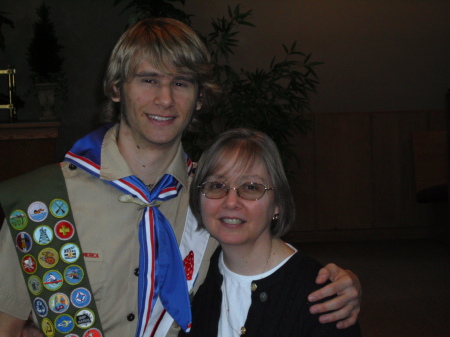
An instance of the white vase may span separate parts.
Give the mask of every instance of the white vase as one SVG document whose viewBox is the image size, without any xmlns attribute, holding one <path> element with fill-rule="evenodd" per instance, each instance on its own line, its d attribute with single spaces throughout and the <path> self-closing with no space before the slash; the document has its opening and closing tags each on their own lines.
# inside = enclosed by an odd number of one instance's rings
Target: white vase
<svg viewBox="0 0 450 337">
<path fill-rule="evenodd" d="M 57 118 L 54 111 L 55 97 L 55 92 L 57 87 L 57 83 L 37 83 L 36 86 L 38 97 L 39 103 L 41 107 L 41 113 L 40 120 L 53 120 Z"/>
</svg>

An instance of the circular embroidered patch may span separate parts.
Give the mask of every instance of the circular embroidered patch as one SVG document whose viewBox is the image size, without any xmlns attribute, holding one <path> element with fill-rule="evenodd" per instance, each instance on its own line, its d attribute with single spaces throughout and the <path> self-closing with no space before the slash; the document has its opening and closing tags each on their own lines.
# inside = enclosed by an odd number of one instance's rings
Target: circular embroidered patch
<svg viewBox="0 0 450 337">
<path fill-rule="evenodd" d="M 16 247 L 23 253 L 27 253 L 31 250 L 32 246 L 32 239 L 30 235 L 26 232 L 20 232 L 16 237 Z"/>
<path fill-rule="evenodd" d="M 50 202 L 49 208 L 52 215 L 57 218 L 62 218 L 66 216 L 68 214 L 69 210 L 69 206 L 67 202 L 62 199 L 55 199 Z"/>
<path fill-rule="evenodd" d="M 42 321 L 41 325 L 41 329 L 44 334 L 48 337 L 53 337 L 55 334 L 55 330 L 52 321 L 48 318 L 44 318 Z"/>
<path fill-rule="evenodd" d="M 95 328 L 91 328 L 93 329 L 88 329 L 83 335 L 83 337 L 103 337 L 102 333 L 97 329 Z"/>
<path fill-rule="evenodd" d="M 31 204 L 28 208 L 28 215 L 31 220 L 35 222 L 41 222 L 45 220 L 47 218 L 48 214 L 48 208 L 43 202 L 37 201 Z"/>
<path fill-rule="evenodd" d="M 59 261 L 59 256 L 56 250 L 52 248 L 48 247 L 41 250 L 38 256 L 38 260 L 41 266 L 48 269 L 54 267 Z"/>
<path fill-rule="evenodd" d="M 77 327 L 84 329 L 90 328 L 95 322 L 95 316 L 91 309 L 81 309 L 76 313 L 75 318 L 75 323 Z"/>
<path fill-rule="evenodd" d="M 40 294 L 42 292 L 43 288 L 42 282 L 40 278 L 39 277 L 35 275 L 31 275 L 28 279 L 27 284 L 29 290 L 32 294 L 36 296 Z"/>
<path fill-rule="evenodd" d="M 57 223 L 54 228 L 55 235 L 61 240 L 68 240 L 72 238 L 75 232 L 75 227 L 70 222 L 63 220 Z"/>
<path fill-rule="evenodd" d="M 81 254 L 81 250 L 80 249 L 76 244 L 72 243 L 66 243 L 61 247 L 60 252 L 60 256 L 63 261 L 69 264 L 71 263 L 75 263 L 79 258 Z"/>
<path fill-rule="evenodd" d="M 72 331 L 74 327 L 74 321 L 72 317 L 66 314 L 62 314 L 57 317 L 55 321 L 55 326 L 56 330 L 62 333 L 68 333 Z"/>
<path fill-rule="evenodd" d="M 49 302 L 49 306 L 52 311 L 56 313 L 63 313 L 68 309 L 70 304 L 68 296 L 62 293 L 56 293 L 51 296 Z"/>
<path fill-rule="evenodd" d="M 43 317 L 47 316 L 48 312 L 48 307 L 45 301 L 41 298 L 38 297 L 34 299 L 33 304 L 34 311 L 41 317 Z"/>
<path fill-rule="evenodd" d="M 63 284 L 63 278 L 60 272 L 59 272 L 55 270 L 51 270 L 49 271 L 48 271 L 44 274 L 43 279 L 44 287 L 49 290 L 54 291 L 60 289 Z"/>
<path fill-rule="evenodd" d="M 69 334 L 64 337 L 80 337 L 78 335 L 74 334 Z"/>
<path fill-rule="evenodd" d="M 21 210 L 14 210 L 10 215 L 9 220 L 10 224 L 13 228 L 17 230 L 21 230 L 25 228 L 27 226 L 28 222 L 28 218 L 25 212 Z"/>
<path fill-rule="evenodd" d="M 35 273 L 37 269 L 37 265 L 36 260 L 32 255 L 28 254 L 22 258 L 22 267 L 25 272 L 29 274 L 33 274 Z"/>
<path fill-rule="evenodd" d="M 77 265 L 70 265 L 65 269 L 64 274 L 64 278 L 67 283 L 72 285 L 76 285 L 80 283 L 83 280 L 84 276 L 84 272 L 82 268 Z"/>
<path fill-rule="evenodd" d="M 91 295 L 90 291 L 85 288 L 81 287 L 80 288 L 74 289 L 71 294 L 71 302 L 74 306 L 78 308 L 82 308 L 86 307 L 90 304 L 91 300 Z"/>
<path fill-rule="evenodd" d="M 34 241 L 40 245 L 46 245 L 50 243 L 53 239 L 53 232 L 52 230 L 49 226 L 43 225 L 36 227 L 35 232 L 34 230 L 33 237 Z"/>
</svg>

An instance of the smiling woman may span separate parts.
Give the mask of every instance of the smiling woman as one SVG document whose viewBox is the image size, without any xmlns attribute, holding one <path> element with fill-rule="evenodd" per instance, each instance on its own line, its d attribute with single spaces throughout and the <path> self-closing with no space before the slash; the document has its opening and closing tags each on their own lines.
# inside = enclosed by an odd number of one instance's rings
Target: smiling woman
<svg viewBox="0 0 450 337">
<path fill-rule="evenodd" d="M 193 325 L 189 335 L 181 331 L 181 336 L 268 336 L 360 336 L 358 325 L 345 330 L 338 330 L 334 324 L 321 324 L 317 315 L 311 314 L 307 295 L 320 287 L 314 282 L 321 265 L 279 238 L 287 232 L 294 219 L 294 206 L 289 186 L 276 145 L 266 134 L 246 129 L 229 130 L 219 136 L 200 158 L 190 193 L 190 206 L 199 223 L 199 229 L 206 229 L 221 245 L 213 256 L 207 278 L 194 297 L 193 306 Z"/>
</svg>

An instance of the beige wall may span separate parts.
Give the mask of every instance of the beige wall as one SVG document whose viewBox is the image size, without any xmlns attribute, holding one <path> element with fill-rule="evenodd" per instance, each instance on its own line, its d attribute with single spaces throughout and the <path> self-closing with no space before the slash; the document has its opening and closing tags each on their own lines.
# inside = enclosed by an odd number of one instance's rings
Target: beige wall
<svg viewBox="0 0 450 337">
<path fill-rule="evenodd" d="M 253 9 L 253 18 L 256 28 L 242 28 L 242 47 L 237 51 L 235 63 L 248 69 L 267 66 L 273 55 L 282 53 L 281 45 L 297 40 L 303 52 L 313 54 L 314 60 L 326 62 L 319 70 L 320 81 L 319 94 L 314 99 L 313 109 L 317 112 L 346 112 L 439 109 L 443 108 L 443 95 L 450 87 L 450 0 L 278 0 L 214 1 L 204 0 L 188 1 L 187 5 L 197 16 L 193 21 L 204 27 L 209 25 L 210 17 L 225 14 L 226 4 L 234 5 L 241 2 L 243 9 Z"/>
</svg>

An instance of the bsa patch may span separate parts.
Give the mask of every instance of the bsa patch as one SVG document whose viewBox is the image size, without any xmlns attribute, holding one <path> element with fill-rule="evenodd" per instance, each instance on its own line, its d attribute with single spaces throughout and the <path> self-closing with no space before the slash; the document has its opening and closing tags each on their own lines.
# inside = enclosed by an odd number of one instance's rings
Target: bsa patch
<svg viewBox="0 0 450 337">
<path fill-rule="evenodd" d="M 48 245 L 53 239 L 53 232 L 52 230 L 49 226 L 43 225 L 36 227 L 35 232 L 34 230 L 33 237 L 34 241 L 40 245 Z"/>
<path fill-rule="evenodd" d="M 28 215 L 31 220 L 35 222 L 40 222 L 44 221 L 47 217 L 49 212 L 47 207 L 43 202 L 37 201 L 31 204 L 28 208 Z"/>
<path fill-rule="evenodd" d="M 59 261 L 59 256 L 56 250 L 52 248 L 43 248 L 45 249 L 41 250 L 38 256 L 38 260 L 41 266 L 48 269 L 49 268 L 53 268 Z"/>
<path fill-rule="evenodd" d="M 92 327 L 92 326 L 95 322 L 95 316 L 92 310 L 88 309 L 81 309 L 76 313 L 75 318 L 75 323 L 79 328 L 86 329 Z"/>
<path fill-rule="evenodd" d="M 28 279 L 27 284 L 29 290 L 32 294 L 36 296 L 40 294 L 42 292 L 43 288 L 42 282 L 40 278 L 39 277 L 35 275 L 31 275 Z"/>
<path fill-rule="evenodd" d="M 41 325 L 41 329 L 44 334 L 48 337 L 53 337 L 55 334 L 55 330 L 52 321 L 48 318 L 44 318 L 42 321 Z"/>
<path fill-rule="evenodd" d="M 102 333 L 97 329 L 95 328 L 91 328 L 93 329 L 88 329 L 83 335 L 83 337 L 103 337 Z"/>
<path fill-rule="evenodd" d="M 44 287 L 49 290 L 52 291 L 58 290 L 63 284 L 63 278 L 60 272 L 59 272 L 55 270 L 51 270 L 49 271 L 48 271 L 44 274 L 43 279 Z"/>
<path fill-rule="evenodd" d="M 32 255 L 28 254 L 22 258 L 22 267 L 25 272 L 29 274 L 33 274 L 36 272 L 37 268 L 36 260 Z"/>
<path fill-rule="evenodd" d="M 56 313 L 63 313 L 68 309 L 70 304 L 68 296 L 62 293 L 56 293 L 51 296 L 49 302 L 49 306 L 52 311 Z"/>
<path fill-rule="evenodd" d="M 76 285 L 80 283 L 83 280 L 84 276 L 84 272 L 82 268 L 76 265 L 70 265 L 65 269 L 64 274 L 64 278 L 67 283 L 72 285 Z"/>
<path fill-rule="evenodd" d="M 90 304 L 91 300 L 91 295 L 90 291 L 85 288 L 81 287 L 80 288 L 74 289 L 71 294 L 71 302 L 74 306 L 78 308 L 82 308 L 86 307 Z"/>
<path fill-rule="evenodd" d="M 48 307 L 45 301 L 42 298 L 36 297 L 33 302 L 33 306 L 35 313 L 42 317 L 43 317 L 47 316 L 48 312 Z"/>
<path fill-rule="evenodd" d="M 55 235 L 61 240 L 68 240 L 72 238 L 75 232 L 75 228 L 74 225 L 67 221 L 63 220 L 57 223 L 54 228 Z"/>
<path fill-rule="evenodd" d="M 31 250 L 32 246 L 32 239 L 30 235 L 26 232 L 20 232 L 16 237 L 16 247 L 23 253 L 27 253 Z"/>
<path fill-rule="evenodd" d="M 62 218 L 66 216 L 68 214 L 69 210 L 69 206 L 67 202 L 61 199 L 55 199 L 50 202 L 49 208 L 52 215 L 57 218 Z"/>
<path fill-rule="evenodd" d="M 81 250 L 80 249 L 76 244 L 72 243 L 66 243 L 61 247 L 60 252 L 60 256 L 63 261 L 69 264 L 71 263 L 75 263 L 79 258 L 81 254 Z"/>
<path fill-rule="evenodd" d="M 21 210 L 15 210 L 10 214 L 9 221 L 10 223 L 13 228 L 17 230 L 21 230 L 25 228 L 27 226 L 28 222 L 28 218 L 25 212 Z"/>
<path fill-rule="evenodd" d="M 74 321 L 72 317 L 66 314 L 62 314 L 57 317 L 55 321 L 55 329 L 62 333 L 68 333 L 72 331 L 74 327 Z"/>
</svg>

